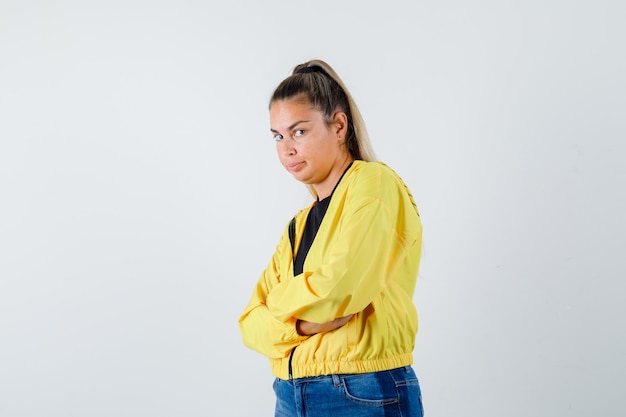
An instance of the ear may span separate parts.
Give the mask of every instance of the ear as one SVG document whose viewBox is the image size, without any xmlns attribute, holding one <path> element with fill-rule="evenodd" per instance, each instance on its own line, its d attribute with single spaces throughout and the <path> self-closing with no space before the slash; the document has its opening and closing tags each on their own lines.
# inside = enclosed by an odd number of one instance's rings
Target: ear
<svg viewBox="0 0 626 417">
<path fill-rule="evenodd" d="M 347 116 L 344 112 L 337 111 L 333 116 L 331 127 L 336 135 L 341 139 L 345 140 L 347 132 L 348 123 Z"/>
</svg>

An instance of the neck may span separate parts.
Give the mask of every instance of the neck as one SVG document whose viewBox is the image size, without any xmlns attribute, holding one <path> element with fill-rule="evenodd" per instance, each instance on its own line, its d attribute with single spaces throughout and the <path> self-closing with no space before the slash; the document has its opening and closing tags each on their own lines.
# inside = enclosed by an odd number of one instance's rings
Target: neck
<svg viewBox="0 0 626 417">
<path fill-rule="evenodd" d="M 322 185 L 314 188 L 317 195 L 317 199 L 321 200 L 331 195 L 338 183 L 342 177 L 346 170 L 354 160 L 349 154 L 343 160 L 334 167 L 332 171 L 329 175 L 328 180 Z"/>
</svg>

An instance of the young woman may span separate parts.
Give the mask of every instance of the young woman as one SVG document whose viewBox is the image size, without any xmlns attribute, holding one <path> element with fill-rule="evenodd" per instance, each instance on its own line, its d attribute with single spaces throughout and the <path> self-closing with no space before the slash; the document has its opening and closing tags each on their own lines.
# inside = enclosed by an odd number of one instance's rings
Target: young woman
<svg viewBox="0 0 626 417">
<path fill-rule="evenodd" d="M 413 197 L 399 176 L 386 165 L 375 160 L 361 115 L 348 91 L 333 69 L 323 61 L 315 60 L 299 65 L 275 90 L 270 101 L 270 124 L 280 162 L 297 180 L 307 185 L 315 200 L 310 206 L 300 211 L 286 227 L 272 259 L 258 281 L 248 305 L 238 321 L 244 344 L 269 358 L 275 379 L 276 417 L 367 416 L 422 416 L 421 390 L 411 364 L 417 325 L 417 314 L 412 300 L 420 261 L 422 226 Z"/>
</svg>

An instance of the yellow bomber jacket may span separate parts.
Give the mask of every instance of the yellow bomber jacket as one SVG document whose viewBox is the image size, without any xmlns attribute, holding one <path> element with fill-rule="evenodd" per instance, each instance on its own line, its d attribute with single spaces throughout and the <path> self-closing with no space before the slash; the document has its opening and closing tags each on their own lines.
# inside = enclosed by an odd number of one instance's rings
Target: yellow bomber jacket
<svg viewBox="0 0 626 417">
<path fill-rule="evenodd" d="M 272 258 L 256 285 L 249 303 L 239 319 L 239 326 L 245 345 L 269 358 L 273 375 L 282 379 L 333 374 L 366 373 L 391 369 L 412 364 L 415 338 L 418 329 L 417 314 L 412 300 L 420 262 L 422 227 L 418 211 L 412 196 L 405 184 L 395 172 L 381 162 L 354 161 L 335 189 L 326 213 L 304 263 L 304 272 L 294 277 L 291 245 L 287 225 Z M 335 330 L 310 336 L 301 336 L 296 332 L 295 323 L 299 319 L 317 323 L 322 323 L 351 314 L 356 314 L 347 324 Z M 308 212 L 313 205 L 296 214 L 295 252 L 302 235 Z"/>
</svg>

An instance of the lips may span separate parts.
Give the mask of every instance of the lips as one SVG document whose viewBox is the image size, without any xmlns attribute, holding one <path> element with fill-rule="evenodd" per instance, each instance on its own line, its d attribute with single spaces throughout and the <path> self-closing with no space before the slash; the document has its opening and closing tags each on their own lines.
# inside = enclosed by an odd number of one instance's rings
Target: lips
<svg viewBox="0 0 626 417">
<path fill-rule="evenodd" d="M 296 163 L 290 163 L 286 165 L 287 169 L 290 171 L 296 171 L 300 169 L 304 164 L 304 162 L 298 162 Z"/>
</svg>

